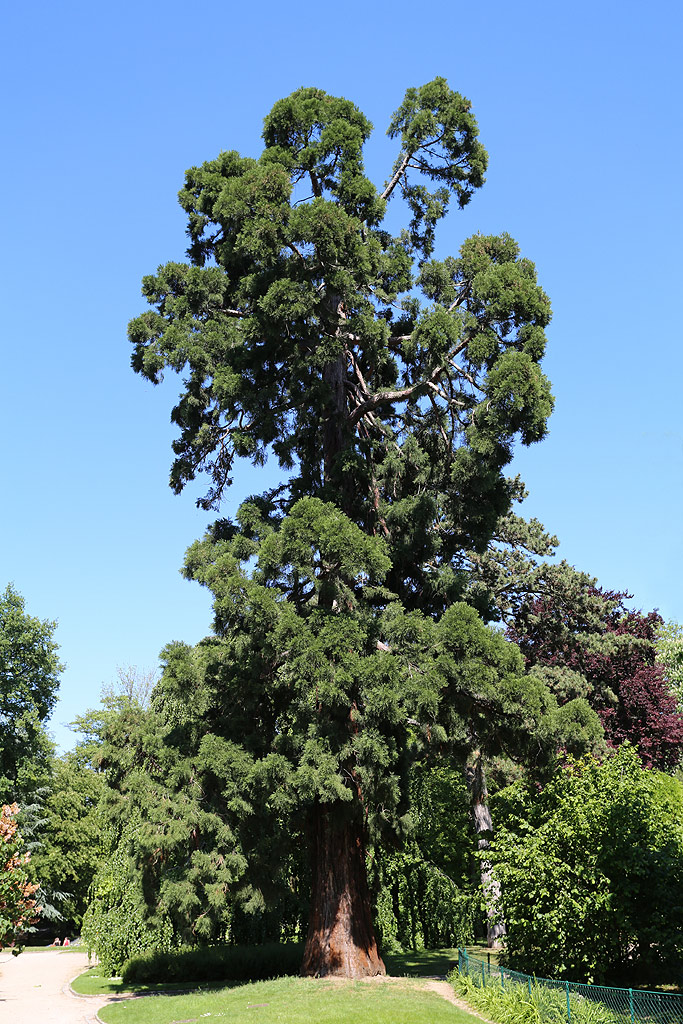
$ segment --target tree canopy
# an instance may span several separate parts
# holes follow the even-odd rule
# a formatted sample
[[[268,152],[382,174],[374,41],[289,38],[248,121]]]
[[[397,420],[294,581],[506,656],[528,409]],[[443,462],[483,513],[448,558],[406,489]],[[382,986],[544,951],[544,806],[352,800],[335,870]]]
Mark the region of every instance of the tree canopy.
[[[494,801],[498,825],[490,853],[502,882],[502,898],[508,930],[507,947],[512,966],[541,976],[635,984],[676,977],[681,964],[683,911],[678,895],[683,881],[683,787],[677,779],[643,768],[632,746],[625,744],[601,763],[591,757],[568,762],[541,791],[528,779],[502,792]]]
[[[9,583],[0,599],[0,800],[11,802],[20,797],[32,799],[37,788],[45,783],[49,775],[49,758],[53,750],[43,725],[54,707],[62,666],[57,656],[58,646],[53,639],[56,623],[48,620],[40,620],[26,613],[24,599]]]
[[[170,484],[177,492],[200,471],[208,471],[213,484],[201,503],[216,508],[230,480],[236,455],[260,464],[272,453],[290,478],[272,499],[277,510],[308,494],[334,501],[365,530],[392,538],[392,581],[417,602],[439,595],[442,606],[458,590],[453,564],[465,542],[483,548],[512,495],[503,474],[516,436],[526,443],[541,439],[552,404],[548,383],[539,368],[551,309],[529,262],[509,236],[475,236],[463,243],[459,255],[433,260],[434,232],[452,197],[462,207],[482,183],[487,160],[468,101],[438,79],[418,90],[409,90],[388,131],[400,143],[396,166],[382,190],[363,173],[362,148],[372,128],[354,104],[306,88],[277,103],[264,125],[265,150],[257,161],[229,152],[188,172],[179,200],[188,214],[189,262],[168,264],[143,281],[143,292],[154,309],[130,323],[134,369],[156,383],[167,366],[185,374],[184,389],[172,415],[180,430]],[[382,225],[389,205],[401,197],[412,215],[408,227],[395,236]]]
[[[528,665],[545,679],[562,703],[571,698],[585,697],[600,717],[608,743],[614,747],[628,741],[636,747],[646,766],[669,770],[679,764],[683,750],[683,716],[678,709],[676,697],[667,684],[665,667],[657,659],[657,644],[661,644],[662,619],[655,611],[646,614],[628,609],[625,604],[629,594],[604,590],[588,577],[564,566],[564,586],[540,597],[529,596],[508,628],[508,637],[518,643]],[[667,650],[672,673],[675,667],[675,646],[669,643]]]

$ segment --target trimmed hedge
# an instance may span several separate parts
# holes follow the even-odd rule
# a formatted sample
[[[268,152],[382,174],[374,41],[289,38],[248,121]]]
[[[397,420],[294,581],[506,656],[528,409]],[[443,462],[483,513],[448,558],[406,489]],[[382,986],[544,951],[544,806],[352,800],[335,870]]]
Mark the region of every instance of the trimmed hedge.
[[[168,952],[150,952],[134,957],[127,962],[122,973],[123,984],[178,983],[192,983],[206,981],[255,981],[290,975],[298,975],[303,955],[303,943],[285,943],[271,943],[258,946],[217,946],[202,948],[184,949]]]

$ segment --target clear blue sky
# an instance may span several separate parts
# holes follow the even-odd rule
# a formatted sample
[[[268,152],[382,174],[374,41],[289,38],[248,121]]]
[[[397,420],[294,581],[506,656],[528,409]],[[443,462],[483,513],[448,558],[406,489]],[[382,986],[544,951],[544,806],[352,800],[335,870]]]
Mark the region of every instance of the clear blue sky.
[[[211,518],[194,507],[195,490],[175,499],[168,489],[173,381],[155,390],[130,371],[126,321],[141,311],[140,279],[160,263],[184,256],[184,218],[175,198],[186,168],[233,147],[250,156],[259,153],[261,121],[276,99],[305,84],[354,100],[377,127],[366,163],[380,184],[395,155],[383,131],[406,88],[441,75],[472,100],[490,160],[488,182],[464,213],[454,213],[440,232],[440,254],[452,252],[469,233],[509,231],[533,261],[555,308],[546,367],[558,401],[547,440],[521,453],[514,464],[532,492],[525,508],[560,536],[562,557],[597,576],[604,586],[631,590],[637,606],[683,621],[681,510],[683,499],[681,292],[682,271],[681,8],[677,2],[538,2],[342,4],[215,2],[29,3],[4,11],[2,69],[4,157],[2,163],[2,474],[0,587],[12,580],[34,615],[59,619],[57,635],[66,669],[51,730],[62,745],[72,741],[62,724],[98,700],[100,684],[114,679],[117,664],[153,668],[162,645],[175,638],[194,643],[210,629],[209,596],[177,574],[185,549]],[[231,506],[261,485],[245,471],[237,481]]]

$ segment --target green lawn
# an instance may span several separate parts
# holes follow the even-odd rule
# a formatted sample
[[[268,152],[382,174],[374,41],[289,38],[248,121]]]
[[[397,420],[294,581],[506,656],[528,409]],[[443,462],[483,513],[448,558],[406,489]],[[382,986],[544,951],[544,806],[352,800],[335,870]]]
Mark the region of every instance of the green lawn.
[[[483,943],[468,945],[465,948],[470,955],[478,957],[480,959],[487,960],[487,957],[490,956],[490,963],[497,964],[504,951],[500,949],[489,949],[484,941]]]
[[[419,981],[407,978],[397,982],[339,982],[306,978],[284,978],[266,982],[261,982],[184,995],[157,995],[122,1001],[99,1010],[99,1017],[107,1024],[200,1024],[219,1017],[222,1024],[241,1024],[252,1021],[262,1024],[363,1024],[481,1024],[476,1018],[454,1006],[435,993],[421,990]]]
[[[458,963],[458,949],[440,949],[435,950],[388,954],[384,956],[387,974],[397,977],[423,977],[438,976],[445,977]],[[120,994],[124,992],[145,992],[166,991],[175,988],[185,989],[195,987],[205,990],[215,988],[226,983],[220,982],[212,984],[207,982],[197,983],[190,979],[185,983],[140,984],[124,986],[120,978],[109,978],[103,968],[96,966],[79,976],[72,984],[74,991],[83,995],[105,995]]]

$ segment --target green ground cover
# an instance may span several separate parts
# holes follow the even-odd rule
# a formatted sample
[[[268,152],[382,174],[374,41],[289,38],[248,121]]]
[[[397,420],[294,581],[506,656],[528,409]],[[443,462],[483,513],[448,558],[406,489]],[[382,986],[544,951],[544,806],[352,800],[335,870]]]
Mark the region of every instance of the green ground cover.
[[[275,980],[183,995],[155,995],[114,1004],[98,1012],[105,1024],[186,1024],[221,1018],[221,1024],[240,1024],[252,1020],[265,1024],[355,1024],[478,1024],[476,1018],[454,1006],[435,993],[421,989],[418,980],[406,979],[396,982],[358,982],[323,980],[307,978],[282,978]]]
[[[564,991],[547,988],[541,984],[532,984],[531,989],[525,984],[506,981],[504,988],[492,977],[485,986],[478,985],[474,979],[455,971],[449,978],[457,995],[464,999],[480,1013],[499,1024],[538,1024],[543,1021],[552,1024],[563,1024],[567,1018],[567,997]],[[614,1012],[600,1002],[587,1000],[574,993],[570,993],[571,1024],[625,1024],[627,1018]]]

